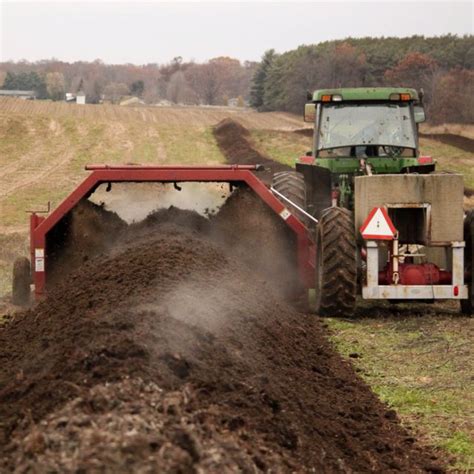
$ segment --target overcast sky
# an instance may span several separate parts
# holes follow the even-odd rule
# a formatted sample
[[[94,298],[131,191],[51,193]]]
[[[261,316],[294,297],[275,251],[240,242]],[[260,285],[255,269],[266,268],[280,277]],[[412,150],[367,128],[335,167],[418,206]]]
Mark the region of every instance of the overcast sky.
[[[418,34],[429,36],[451,33],[461,35],[473,33],[473,3],[454,0],[421,2],[409,1],[390,2],[381,0],[373,2],[340,1],[322,2],[176,2],[172,3],[152,2],[70,2],[10,1],[0,0],[0,60],[34,60],[54,58],[68,61],[101,59],[108,63],[165,63],[178,56],[199,61],[222,55],[230,56],[243,60],[258,60],[264,51],[271,48],[281,52],[306,44],[347,37],[380,36],[404,36]]]

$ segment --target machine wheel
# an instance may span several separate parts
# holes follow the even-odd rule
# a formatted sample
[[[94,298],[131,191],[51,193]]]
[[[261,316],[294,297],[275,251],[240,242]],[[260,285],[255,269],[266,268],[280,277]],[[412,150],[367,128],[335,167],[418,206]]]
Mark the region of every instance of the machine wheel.
[[[30,301],[30,287],[31,277],[30,262],[28,258],[24,257],[20,257],[15,260],[13,268],[12,298],[12,303],[19,306],[27,306]]]
[[[284,196],[303,209],[306,210],[307,201],[306,194],[306,186],[303,175],[301,173],[294,171],[286,171],[280,172],[274,174],[271,186]],[[290,206],[289,204],[282,200],[283,204],[289,208],[304,224],[307,224],[307,220],[306,216]]]
[[[474,247],[473,243],[474,229],[474,211],[470,210],[467,214],[464,221],[464,239],[466,247],[465,248],[465,256],[464,260],[465,264],[465,272],[470,275],[470,281],[468,285],[468,294],[469,298],[461,301],[461,313],[468,315],[472,315],[474,312],[474,284],[473,271]]]
[[[344,208],[332,207],[322,211],[317,230],[316,243],[315,308],[315,312],[324,316],[351,316],[355,307],[357,285],[357,275],[356,238],[353,220],[351,212]]]

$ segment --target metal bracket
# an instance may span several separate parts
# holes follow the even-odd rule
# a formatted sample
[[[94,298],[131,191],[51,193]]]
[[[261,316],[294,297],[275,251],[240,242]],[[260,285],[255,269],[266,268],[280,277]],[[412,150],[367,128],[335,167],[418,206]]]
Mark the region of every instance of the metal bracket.
[[[398,284],[384,285],[379,285],[378,279],[379,265],[378,245],[376,241],[370,240],[366,242],[367,256],[366,284],[362,287],[362,295],[364,299],[423,299],[427,300],[434,299],[464,299],[468,297],[468,288],[464,281],[464,242],[452,242],[451,245],[453,262],[452,269],[452,281],[451,285],[402,285]]]

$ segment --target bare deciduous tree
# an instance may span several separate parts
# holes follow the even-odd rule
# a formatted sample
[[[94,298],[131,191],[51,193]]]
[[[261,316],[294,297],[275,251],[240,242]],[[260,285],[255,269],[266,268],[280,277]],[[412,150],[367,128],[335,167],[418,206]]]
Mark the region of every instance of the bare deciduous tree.
[[[187,104],[194,103],[194,95],[191,90],[189,86],[188,82],[183,71],[178,70],[172,74],[168,83],[166,93],[167,99],[176,104]]]
[[[65,82],[64,75],[59,72],[51,72],[46,74],[46,81],[47,91],[49,95],[52,100],[60,100],[64,99],[65,93]]]

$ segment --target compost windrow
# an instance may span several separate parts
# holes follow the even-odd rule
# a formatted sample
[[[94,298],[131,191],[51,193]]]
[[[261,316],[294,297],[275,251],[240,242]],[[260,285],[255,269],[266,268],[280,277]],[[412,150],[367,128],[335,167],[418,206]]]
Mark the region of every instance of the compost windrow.
[[[252,165],[260,164],[265,168],[257,173],[260,180],[271,185],[273,174],[280,171],[290,171],[291,167],[278,162],[267,156],[257,149],[252,142],[250,131],[238,122],[229,118],[221,120],[214,128],[213,133],[219,147],[229,164]]]
[[[204,472],[304,472],[312,469],[318,472],[425,472],[439,469],[433,456],[421,447],[399,424],[395,413],[383,405],[330,345],[319,319],[297,312],[283,300],[271,272],[258,272],[255,266],[265,264],[264,256],[255,262],[259,249],[272,238],[283,250],[288,243],[273,215],[248,191],[240,190],[212,221],[186,211],[159,211],[140,223],[129,226],[106,253],[89,260],[55,287],[47,298],[31,310],[14,315],[0,330],[0,466],[4,471],[117,472],[145,471]],[[236,248],[236,233],[241,229],[243,239],[257,236],[259,227],[262,233],[247,258],[237,258],[244,250]],[[247,221],[238,202],[255,203],[247,208]],[[274,265],[284,265],[274,253]],[[272,226],[277,232],[267,235]]]

